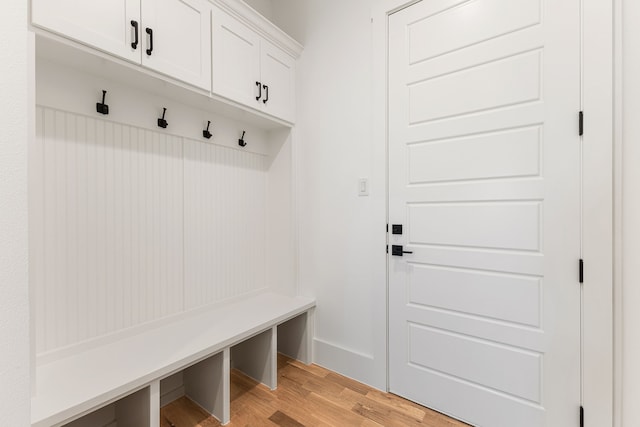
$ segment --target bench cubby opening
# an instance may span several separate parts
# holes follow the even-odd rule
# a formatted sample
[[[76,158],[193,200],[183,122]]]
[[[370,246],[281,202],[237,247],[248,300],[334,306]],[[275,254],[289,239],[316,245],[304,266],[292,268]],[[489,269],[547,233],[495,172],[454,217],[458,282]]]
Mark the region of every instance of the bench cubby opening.
[[[231,348],[231,368],[236,369],[273,390],[277,387],[277,327],[275,326],[260,333],[237,344]]]
[[[151,426],[151,410],[150,388],[146,387],[142,389],[88,414],[70,423],[64,425],[64,427],[138,427]]]
[[[180,398],[185,396],[209,414],[224,423],[229,420],[229,406],[228,402],[229,390],[229,348],[220,352],[165,378],[160,381],[160,407],[162,408]]]
[[[284,322],[277,326],[277,350],[278,352],[307,364],[312,362],[311,350],[312,346],[312,336],[313,309],[312,309]]]

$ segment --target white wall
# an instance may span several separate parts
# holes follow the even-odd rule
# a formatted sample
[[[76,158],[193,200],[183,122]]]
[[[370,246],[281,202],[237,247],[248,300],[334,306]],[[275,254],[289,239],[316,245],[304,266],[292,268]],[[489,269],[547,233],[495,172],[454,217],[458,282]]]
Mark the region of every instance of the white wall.
[[[622,295],[622,368],[621,372],[622,384],[622,415],[621,419],[623,427],[634,427],[640,425],[640,413],[637,408],[640,401],[640,286],[637,273],[640,262],[640,85],[640,28],[637,24],[640,19],[640,3],[636,0],[622,0],[622,7],[622,123],[622,255]]]
[[[315,362],[380,388],[386,388],[385,223],[385,162],[380,163],[372,143],[372,85],[371,0],[274,0],[274,22],[306,46],[297,67],[297,124],[295,134],[300,167],[298,183],[300,228],[300,282],[302,293],[316,296]],[[358,178],[370,178],[370,197],[359,197],[357,193]]]
[[[0,200],[0,303],[0,403],[0,424],[8,426],[28,426],[30,417],[29,350],[29,319],[27,241],[27,171],[28,109],[27,104],[28,92],[28,75],[27,1],[19,0],[3,1],[0,17],[0,60],[2,64],[0,83]]]

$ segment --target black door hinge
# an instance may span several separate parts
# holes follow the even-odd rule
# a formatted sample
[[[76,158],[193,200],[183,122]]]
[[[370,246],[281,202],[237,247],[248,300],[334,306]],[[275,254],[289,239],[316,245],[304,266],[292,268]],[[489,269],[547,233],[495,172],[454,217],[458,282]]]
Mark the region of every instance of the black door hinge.
[[[584,409],[581,405],[580,408],[580,427],[584,427]]]
[[[584,113],[585,112],[581,111],[579,113],[579,136],[583,136],[584,132]]]
[[[386,245],[386,252],[388,255],[389,251],[389,247],[390,246]]]
[[[389,230],[389,224],[386,224],[386,231],[388,234]]]
[[[579,283],[584,283],[584,261],[585,260],[581,259],[579,261]]]

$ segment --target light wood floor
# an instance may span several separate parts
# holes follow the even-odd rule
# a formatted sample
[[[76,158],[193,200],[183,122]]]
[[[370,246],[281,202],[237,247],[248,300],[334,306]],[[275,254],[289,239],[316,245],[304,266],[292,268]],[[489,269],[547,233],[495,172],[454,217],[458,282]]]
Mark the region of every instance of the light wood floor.
[[[467,426],[462,423],[391,394],[384,393],[315,365],[308,366],[279,354],[278,363],[278,389],[273,391],[233,369],[231,377],[231,422],[228,427],[259,427],[266,426],[297,427],[332,426],[341,427],[356,426],[369,427],[392,426],[415,426],[444,427]],[[163,407],[161,414],[161,427],[212,427],[222,425],[185,397]]]

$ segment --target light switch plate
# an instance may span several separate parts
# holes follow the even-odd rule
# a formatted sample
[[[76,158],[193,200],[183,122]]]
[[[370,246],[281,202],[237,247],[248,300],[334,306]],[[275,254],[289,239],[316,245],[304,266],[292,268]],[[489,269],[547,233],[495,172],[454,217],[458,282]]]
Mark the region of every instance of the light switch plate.
[[[360,178],[358,182],[358,195],[361,196],[368,196],[369,194],[369,186],[368,179],[364,178]]]

